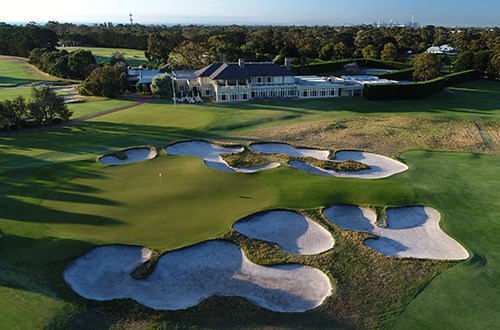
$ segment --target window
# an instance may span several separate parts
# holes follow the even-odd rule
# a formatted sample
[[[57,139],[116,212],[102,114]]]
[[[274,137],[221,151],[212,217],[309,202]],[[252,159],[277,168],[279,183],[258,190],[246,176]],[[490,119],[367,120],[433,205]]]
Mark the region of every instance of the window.
[[[205,89],[205,93],[204,93],[206,96],[211,95],[211,90],[209,89]]]
[[[327,91],[325,90],[321,90],[320,93],[321,96],[323,97],[327,96]]]
[[[231,93],[231,100],[233,101],[238,100],[238,94],[234,93]]]
[[[331,90],[330,91],[330,96],[335,96],[335,90],[333,89]]]
[[[248,98],[248,94],[247,93],[243,93],[242,95],[242,99],[245,100],[249,99]]]
[[[221,94],[221,101],[227,101],[227,95],[225,94]]]
[[[308,93],[307,90],[304,90],[303,93],[303,97],[308,97]]]
[[[312,96],[311,94],[312,97],[317,97],[317,93],[318,95],[317,90],[312,90],[311,92]]]
[[[257,77],[256,79],[257,83],[262,83],[262,77]]]
[[[251,93],[251,97],[254,98],[256,97],[256,94],[253,90]]]
[[[266,77],[266,82],[268,83],[272,83],[273,82],[273,78],[271,77]]]

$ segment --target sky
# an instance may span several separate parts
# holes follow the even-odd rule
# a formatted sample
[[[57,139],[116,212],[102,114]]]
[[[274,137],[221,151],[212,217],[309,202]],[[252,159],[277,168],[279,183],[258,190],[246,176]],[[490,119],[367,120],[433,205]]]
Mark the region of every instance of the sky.
[[[129,11],[133,13],[134,22],[144,24],[270,24],[307,25],[316,24],[320,25],[367,24],[379,21],[395,20],[401,23],[409,22],[414,12],[416,21],[423,25],[450,26],[500,26],[500,0],[326,0],[24,0],[18,1],[11,0],[2,2],[2,9],[0,13],[0,22],[44,22],[51,21],[85,23],[100,23],[105,22],[128,23]]]

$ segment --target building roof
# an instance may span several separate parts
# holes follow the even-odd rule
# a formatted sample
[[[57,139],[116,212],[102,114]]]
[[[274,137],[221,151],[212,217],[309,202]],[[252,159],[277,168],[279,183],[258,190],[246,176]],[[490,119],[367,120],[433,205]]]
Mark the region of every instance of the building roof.
[[[195,72],[196,75],[200,77],[209,77],[213,80],[225,80],[248,79],[252,77],[273,76],[295,76],[292,72],[272,62],[249,62],[244,64],[243,68],[237,63],[214,63]]]

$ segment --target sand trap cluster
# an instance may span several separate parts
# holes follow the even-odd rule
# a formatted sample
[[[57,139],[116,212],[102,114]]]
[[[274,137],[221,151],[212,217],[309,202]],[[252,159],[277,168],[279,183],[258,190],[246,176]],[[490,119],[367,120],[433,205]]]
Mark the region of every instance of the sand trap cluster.
[[[141,148],[133,148],[122,151],[128,157],[123,160],[117,157],[112,155],[104,156],[99,158],[99,162],[103,164],[111,166],[114,165],[121,165],[136,162],[147,160],[151,159],[157,156],[157,152],[154,149],[146,147]]]
[[[273,163],[265,164],[261,166],[244,168],[237,168],[229,166],[220,155],[227,154],[239,153],[243,151],[244,147],[223,147],[203,141],[189,141],[187,142],[183,142],[177,143],[166,148],[167,153],[171,155],[190,155],[202,158],[208,167],[219,170],[229,172],[252,173],[267,169],[275,168],[279,166],[279,163]]]
[[[295,168],[309,173],[330,176],[352,178],[374,179],[385,178],[407,170],[408,168],[405,164],[385,156],[371,153],[354,151],[341,151],[336,153],[335,161],[353,160],[370,166],[370,169],[352,172],[327,170],[316,167],[306,162],[295,160],[289,161],[290,165]],[[320,160],[329,160],[330,151],[302,148],[298,148],[282,143],[259,143],[251,145],[251,148],[259,152],[267,154],[277,153],[284,154],[294,157],[299,157],[306,156],[313,157]]]
[[[332,236],[328,231],[318,224],[304,216],[296,212],[280,210],[276,210],[249,216],[236,222],[232,227],[238,232],[248,237],[276,243],[286,252],[297,254],[309,255],[321,253],[330,249],[334,246],[334,240]]]
[[[224,241],[216,240],[203,243],[166,254],[161,257],[153,273],[147,279],[137,280],[131,277],[131,272],[149,257],[149,250],[138,247],[114,245],[95,248],[69,264],[64,271],[64,278],[74,291],[86,298],[98,300],[108,300],[120,298],[131,298],[144,305],[159,310],[177,310],[196,305],[210,296],[241,296],[260,306],[274,311],[287,312],[301,312],[317,307],[331,294],[332,288],[329,278],[322,272],[314,268],[296,264],[267,267],[257,265],[249,261],[238,246]]]
[[[387,210],[388,227],[384,228],[379,227],[375,224],[377,215],[371,210],[367,208],[349,205],[339,205],[324,210],[324,215],[335,224],[346,229],[361,231],[377,235],[380,239],[369,239],[365,241],[365,245],[376,251],[388,256],[392,256],[401,258],[408,257],[431,259],[463,260],[469,257],[468,251],[452,238],[442,231],[439,226],[440,214],[437,210],[429,207],[419,206],[392,208]]]

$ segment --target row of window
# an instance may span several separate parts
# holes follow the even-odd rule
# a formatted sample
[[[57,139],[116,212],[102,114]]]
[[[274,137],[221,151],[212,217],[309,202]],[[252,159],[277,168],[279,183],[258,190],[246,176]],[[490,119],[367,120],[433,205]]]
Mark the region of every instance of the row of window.
[[[304,97],[321,97],[336,96],[335,89],[323,89],[319,90],[303,90],[301,94],[303,98]]]

